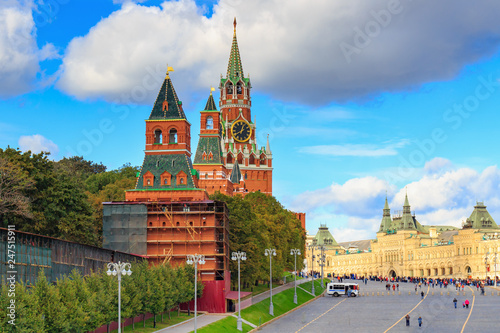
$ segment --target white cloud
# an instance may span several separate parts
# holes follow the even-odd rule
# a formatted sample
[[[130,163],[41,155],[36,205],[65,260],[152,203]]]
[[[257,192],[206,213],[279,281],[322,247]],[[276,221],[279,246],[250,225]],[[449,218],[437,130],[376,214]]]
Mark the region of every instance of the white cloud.
[[[452,162],[444,158],[438,157],[437,157],[425,163],[424,167],[424,171],[429,174],[433,174],[440,173],[444,172],[452,168]]]
[[[25,93],[31,90],[36,86],[37,82],[36,76],[39,71],[39,62],[48,59],[53,59],[58,57],[57,52],[52,44],[48,43],[41,49],[38,48],[36,41],[36,28],[32,13],[34,6],[32,1],[21,1],[5,0],[0,3],[0,98],[6,98]]]
[[[319,155],[342,156],[374,157],[389,156],[398,155],[397,149],[403,147],[408,144],[408,140],[403,140],[394,144],[388,144],[384,146],[380,146],[372,144],[356,144],[334,145],[323,145],[303,147],[298,149],[299,152]]]
[[[299,195],[292,204],[292,210],[297,211],[310,211],[320,207],[329,208],[330,211],[340,214],[362,217],[368,216],[372,217],[384,207],[379,205],[388,190],[392,191],[392,186],[385,181],[374,177],[365,177],[361,178],[354,178],[349,180],[343,184],[332,183],[328,188],[305,192]]]
[[[500,2],[485,0],[475,0],[473,8],[466,1],[443,0],[438,3],[427,1],[402,1],[390,14],[387,0],[318,1],[300,0],[284,3],[280,0],[261,0],[249,1],[221,0],[213,7],[213,15],[209,18],[203,17],[203,9],[197,6],[193,0],[165,1],[161,7],[148,7],[128,2],[108,17],[104,18],[85,35],[74,39],[67,48],[59,84],[62,90],[81,99],[93,98],[150,104],[156,95],[159,85],[150,78],[152,71],[155,79],[162,80],[167,62],[177,70],[172,77],[183,97],[185,91],[200,91],[218,83],[219,74],[225,72],[231,41],[233,16],[238,17],[238,37],[245,73],[251,72],[253,87],[282,100],[302,102],[306,104],[326,104],[330,102],[369,98],[382,92],[400,91],[417,87],[423,83],[454,78],[464,66],[496,53],[500,44],[500,22],[496,14],[500,11]],[[345,51],[346,44],[357,50],[351,54]]]
[[[500,171],[497,166],[490,166],[480,172],[467,168],[457,168],[448,160],[441,158],[437,158],[428,162],[425,167],[433,172],[421,172],[421,178],[397,190],[394,184],[390,184],[378,177],[364,177],[351,179],[342,184],[334,183],[326,188],[305,192],[296,197],[292,205],[292,210],[306,212],[307,226],[311,231],[318,227],[320,223],[333,223],[335,229],[347,240],[352,240],[375,237],[375,232],[379,229],[386,189],[389,197],[391,212],[402,210],[405,196],[407,192],[412,212],[416,213],[417,220],[424,225],[449,225],[460,227],[463,221],[470,216],[477,201],[484,201],[495,222],[500,223]],[[337,235],[332,233],[337,240]]]
[[[49,152],[54,156],[58,154],[59,148],[55,143],[41,135],[37,134],[36,135],[26,136],[21,136],[18,143],[21,150],[24,151],[31,151],[32,153]]]

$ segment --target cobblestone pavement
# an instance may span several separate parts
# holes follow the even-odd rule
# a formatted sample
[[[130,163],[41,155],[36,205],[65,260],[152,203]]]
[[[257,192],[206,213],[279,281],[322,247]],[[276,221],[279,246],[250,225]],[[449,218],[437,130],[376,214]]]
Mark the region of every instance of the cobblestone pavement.
[[[423,286],[415,293],[415,285],[411,283],[400,283],[400,290],[393,293],[392,288],[389,294],[385,289],[385,283],[369,281],[367,285],[361,284],[361,297],[351,298],[325,296],[261,328],[262,332],[299,332],[303,333],[312,332],[457,332],[499,332],[500,322],[500,297],[497,290],[487,287],[485,297],[474,288],[465,287],[465,291],[460,291],[458,297],[455,287],[444,288]],[[410,327],[406,327],[404,317],[408,312],[410,316]],[[462,304],[467,298],[470,303],[469,308],[463,308]],[[419,329],[417,317],[422,317],[423,324]],[[453,300],[456,296],[458,303],[458,308],[454,309]],[[420,296],[421,291],[425,292],[424,299]]]

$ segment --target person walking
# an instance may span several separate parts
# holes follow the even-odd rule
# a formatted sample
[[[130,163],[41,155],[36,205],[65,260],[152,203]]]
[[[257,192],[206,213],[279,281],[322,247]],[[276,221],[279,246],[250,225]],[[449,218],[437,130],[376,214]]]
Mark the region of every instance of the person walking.
[[[408,313],[405,317],[406,321],[406,326],[410,326],[410,317]]]
[[[468,308],[469,306],[469,302],[467,298],[465,301],[465,307]]]
[[[424,299],[424,293],[422,290],[421,294],[421,298]]]
[[[453,299],[454,307],[457,308],[457,299],[455,298]]]
[[[419,327],[423,326],[422,325],[422,318],[420,315],[418,319]]]

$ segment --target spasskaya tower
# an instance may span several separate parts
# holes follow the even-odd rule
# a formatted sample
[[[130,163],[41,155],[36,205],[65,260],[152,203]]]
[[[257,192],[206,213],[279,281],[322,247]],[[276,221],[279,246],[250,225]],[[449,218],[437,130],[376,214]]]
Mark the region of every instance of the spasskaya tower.
[[[199,186],[206,189],[210,194],[218,191],[229,195],[238,193],[244,195],[250,192],[260,191],[272,196],[272,155],[268,139],[266,146],[258,146],[256,138],[256,120],[252,122],[251,111],[251,85],[250,78],[244,75],[236,34],[236,18],[233,23],[234,32],[227,70],[225,78],[221,75],[219,87],[220,91],[219,112],[210,100],[210,96],[205,109],[201,113],[200,139],[193,164],[200,172]],[[227,180],[232,184],[227,184]]]

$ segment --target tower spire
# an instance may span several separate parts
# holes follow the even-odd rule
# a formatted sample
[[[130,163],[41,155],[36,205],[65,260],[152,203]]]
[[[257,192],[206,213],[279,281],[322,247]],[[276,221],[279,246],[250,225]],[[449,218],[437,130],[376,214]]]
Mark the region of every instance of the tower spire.
[[[234,28],[234,32],[231,50],[230,55],[227,72],[226,78],[232,81],[236,81],[235,78],[244,77],[243,72],[237,39],[236,32],[236,17],[233,23]]]

